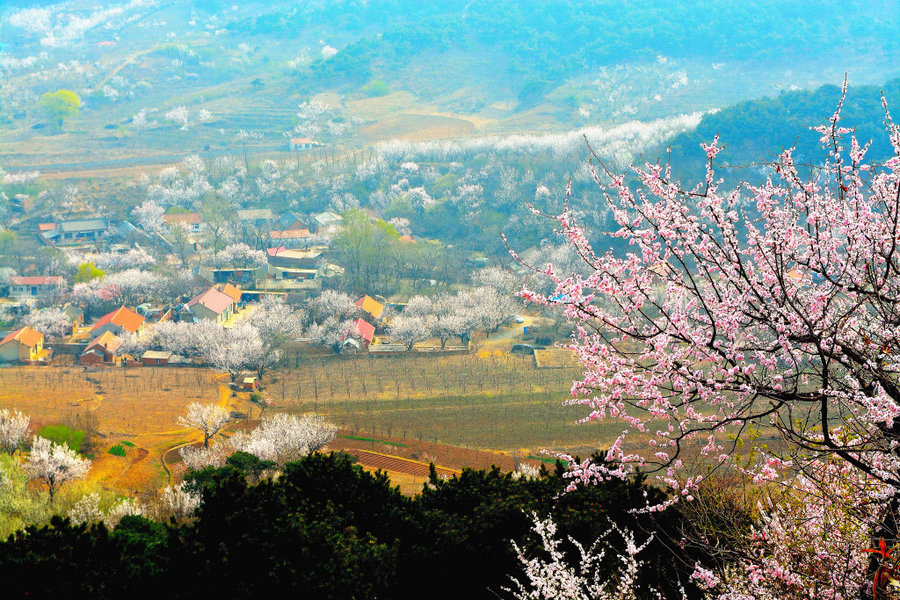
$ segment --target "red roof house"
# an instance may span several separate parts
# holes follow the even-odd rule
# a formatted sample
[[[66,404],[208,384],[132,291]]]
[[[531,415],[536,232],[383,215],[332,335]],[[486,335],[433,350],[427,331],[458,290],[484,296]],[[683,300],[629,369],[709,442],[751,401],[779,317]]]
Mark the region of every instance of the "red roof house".
[[[106,331],[100,336],[91,341],[82,353],[78,361],[83,365],[115,362],[118,350],[121,346],[123,341],[110,331]]]
[[[214,320],[224,324],[234,313],[235,300],[231,295],[212,287],[190,300],[186,305],[188,310],[195,319],[205,319]]]

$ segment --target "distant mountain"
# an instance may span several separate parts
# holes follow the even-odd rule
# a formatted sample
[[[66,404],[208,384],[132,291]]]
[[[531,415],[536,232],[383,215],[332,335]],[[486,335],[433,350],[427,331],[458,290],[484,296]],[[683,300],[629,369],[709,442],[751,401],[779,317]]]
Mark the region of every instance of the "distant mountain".
[[[819,142],[820,134],[810,131],[810,127],[825,124],[836,109],[841,95],[840,87],[827,85],[812,91],[784,92],[777,96],[742,102],[703,117],[695,130],[677,135],[670,143],[673,171],[681,175],[695,178],[701,176],[704,166],[705,155],[700,148],[700,143],[709,143],[717,133],[726,148],[718,157],[720,163],[744,166],[772,160],[785,148],[797,144],[794,155],[797,162],[821,160],[823,155]],[[891,149],[884,126],[885,113],[881,103],[882,91],[895,118],[900,122],[900,78],[891,80],[882,86],[850,86],[842,110],[841,125],[855,129],[855,135],[861,144],[872,141],[868,156],[872,160],[882,160],[891,155]],[[743,177],[746,172],[736,174]]]
[[[319,59],[311,66],[312,82],[350,90],[373,78],[424,80],[442,77],[441,55],[480,54],[494,66],[501,79],[512,79],[519,100],[527,105],[537,101],[554,85],[608,65],[653,60],[658,56],[712,61],[775,61],[788,64],[829,56],[837,60],[877,49],[887,57],[900,51],[900,12],[897,1],[863,2],[822,1],[812,6],[764,0],[747,0],[722,10],[721,3],[708,0],[695,2],[631,3],[609,0],[560,0],[544,3],[503,0],[450,0],[442,2],[341,0],[280,7],[231,23],[228,29],[248,35],[291,36],[312,28],[346,40],[336,55]]]

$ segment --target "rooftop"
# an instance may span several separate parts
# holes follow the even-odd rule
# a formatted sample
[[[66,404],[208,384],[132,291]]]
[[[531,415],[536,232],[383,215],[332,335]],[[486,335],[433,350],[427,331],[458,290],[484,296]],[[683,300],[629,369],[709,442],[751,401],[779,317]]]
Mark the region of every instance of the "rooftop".
[[[42,342],[44,338],[43,334],[31,328],[26,326],[9,334],[0,341],[0,345],[4,345],[14,340],[27,346],[32,347]]]
[[[202,305],[217,314],[221,314],[234,303],[234,299],[224,292],[212,287],[190,300],[186,305],[190,308],[198,304]]]
[[[92,327],[92,331],[97,329],[109,323],[112,323],[132,333],[136,332],[141,326],[145,319],[144,317],[122,305],[122,307],[104,316]]]

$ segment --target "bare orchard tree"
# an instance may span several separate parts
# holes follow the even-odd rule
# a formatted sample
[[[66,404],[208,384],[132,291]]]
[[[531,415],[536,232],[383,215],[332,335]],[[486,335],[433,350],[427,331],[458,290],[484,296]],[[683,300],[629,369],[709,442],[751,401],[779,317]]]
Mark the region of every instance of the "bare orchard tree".
[[[47,485],[49,492],[49,497],[51,504],[56,493],[64,483],[74,479],[78,479],[86,475],[91,466],[91,461],[79,457],[76,452],[64,444],[58,444],[42,437],[35,437],[26,464],[26,470],[32,478],[38,479]]]
[[[11,411],[7,409],[0,409],[0,449],[10,454],[20,447],[26,438],[31,418],[18,411]]]
[[[227,409],[216,404],[207,404],[193,403],[188,406],[186,415],[178,419],[179,425],[198,429],[204,436],[204,448],[209,448],[209,440],[219,432],[228,422],[230,417],[230,413]]]

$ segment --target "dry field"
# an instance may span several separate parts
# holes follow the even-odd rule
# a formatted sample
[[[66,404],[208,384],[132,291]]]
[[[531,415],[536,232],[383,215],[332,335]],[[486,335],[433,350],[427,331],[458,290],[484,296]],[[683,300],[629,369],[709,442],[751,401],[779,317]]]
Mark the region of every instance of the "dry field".
[[[433,461],[449,469],[497,464],[511,470],[517,461],[539,453],[542,448],[567,449],[586,454],[590,449],[610,442],[620,428],[607,431],[596,424],[577,425],[584,408],[561,406],[576,371],[572,369],[535,370],[532,358],[485,352],[480,355],[437,356],[407,355],[387,357],[305,357],[298,367],[268,373],[262,383],[272,411],[303,412],[315,411],[328,417],[342,429],[331,449],[362,450],[397,456],[422,463]],[[87,370],[72,366],[0,368],[0,406],[18,409],[31,416],[35,427],[59,423],[90,430],[95,458],[90,478],[107,489],[132,495],[156,489],[180,474],[175,448],[199,441],[199,434],[178,424],[177,419],[191,402],[216,402],[256,420],[262,411],[243,394],[231,394],[226,376],[198,368],[100,368]],[[425,481],[419,466],[396,470],[396,464],[389,474],[409,492]],[[126,441],[126,457],[110,455],[109,448]]]
[[[235,410],[243,409],[244,401],[222,393],[221,376],[204,369],[100,368],[86,371],[80,367],[17,367],[0,369],[0,407],[18,409],[31,416],[35,429],[47,424],[61,423],[82,429],[89,423],[95,458],[90,477],[105,488],[134,495],[160,487],[168,481],[168,474],[160,459],[169,448],[200,439],[198,434],[177,424],[177,417],[185,412],[185,406],[192,402],[222,401]],[[122,441],[135,445],[126,447],[126,457],[110,455],[108,449]]]
[[[537,453],[541,448],[572,449],[581,452],[610,443],[623,428],[615,425],[577,424],[578,419],[587,414],[583,406],[562,406],[579,371],[574,368],[536,370],[531,356],[514,356],[496,350],[475,355],[437,356],[418,355],[370,356],[348,360],[322,357],[308,359],[295,368],[273,374],[265,384],[269,400],[277,410],[303,412],[314,411],[327,416],[342,428],[376,435],[434,442],[463,447]]]

